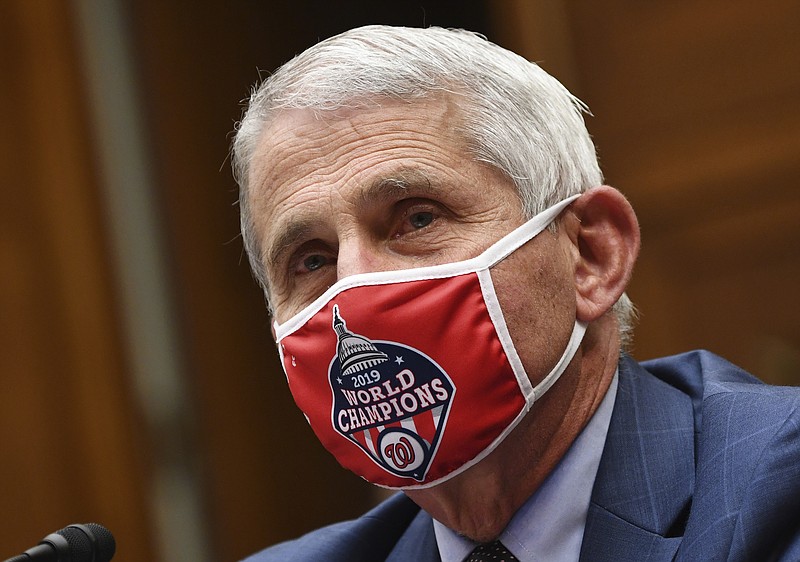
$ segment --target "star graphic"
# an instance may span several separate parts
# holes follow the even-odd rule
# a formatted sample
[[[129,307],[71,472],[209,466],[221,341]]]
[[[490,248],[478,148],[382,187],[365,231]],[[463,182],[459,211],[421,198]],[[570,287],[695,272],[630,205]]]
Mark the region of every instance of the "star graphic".
[[[337,377],[337,382],[340,384],[342,384],[342,380],[341,377]]]
[[[403,363],[404,362],[402,357],[400,356],[396,356],[395,362],[399,365]]]

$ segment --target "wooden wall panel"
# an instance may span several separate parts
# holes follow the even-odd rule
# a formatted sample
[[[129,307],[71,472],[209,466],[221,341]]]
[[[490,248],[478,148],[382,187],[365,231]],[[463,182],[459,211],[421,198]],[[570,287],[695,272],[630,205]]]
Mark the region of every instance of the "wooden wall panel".
[[[172,259],[176,306],[179,311],[188,370],[186,379],[193,389],[197,431],[209,524],[208,535],[214,549],[212,559],[235,560],[273,543],[327,523],[362,513],[370,500],[371,486],[342,469],[319,444],[291,398],[278,361],[263,296],[251,277],[239,237],[237,193],[227,159],[228,145],[241,102],[258,78],[258,68],[272,69],[292,55],[293,45],[314,43],[314,34],[302,24],[303,14],[271,3],[211,3],[143,1],[131,3],[131,16],[155,160],[158,192],[163,206]]]
[[[0,2],[0,112],[0,365],[3,387],[0,397],[0,492],[3,501],[0,516],[0,559],[34,545],[43,536],[69,524],[97,520],[114,530],[130,561],[152,559],[146,496],[146,455],[139,438],[137,416],[128,393],[124,352],[121,348],[111,266],[105,242],[102,203],[95,178],[77,55],[66,3],[16,1]]]
[[[635,338],[634,354],[642,359],[706,346],[771,381],[800,384],[800,303],[792,297],[793,287],[800,286],[800,110],[800,33],[800,4],[791,0],[704,0],[696,2],[652,2],[569,0],[543,0],[531,3],[502,3],[501,16],[519,21],[545,16],[559,4],[568,24],[558,26],[567,36],[543,43],[517,36],[529,56],[558,76],[564,75],[595,115],[586,120],[596,142],[607,182],[621,189],[633,203],[641,222],[644,248],[629,292],[643,314]]]

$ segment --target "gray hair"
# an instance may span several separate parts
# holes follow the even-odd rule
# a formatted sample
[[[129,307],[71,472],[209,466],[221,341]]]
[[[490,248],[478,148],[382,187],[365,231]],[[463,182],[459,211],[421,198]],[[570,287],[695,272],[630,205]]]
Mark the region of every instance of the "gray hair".
[[[517,186],[525,214],[530,217],[561,200],[602,184],[603,180],[592,141],[582,118],[588,108],[555,79],[535,64],[468,31],[437,28],[406,28],[373,25],[354,29],[316,44],[284,65],[254,90],[232,143],[232,165],[240,190],[239,200],[243,241],[255,278],[267,290],[266,273],[251,214],[248,187],[250,163],[257,144],[271,121],[282,109],[307,109],[323,112],[346,108],[380,107],[380,99],[411,101],[446,95],[457,101],[461,114],[460,132],[473,158],[503,171]],[[623,341],[628,341],[636,311],[624,293],[614,307]]]

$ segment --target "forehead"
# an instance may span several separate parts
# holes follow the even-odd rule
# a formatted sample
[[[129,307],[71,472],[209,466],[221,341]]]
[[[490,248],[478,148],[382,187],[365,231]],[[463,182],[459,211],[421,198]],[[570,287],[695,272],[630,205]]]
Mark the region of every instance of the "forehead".
[[[311,110],[286,110],[279,113],[262,134],[252,159],[250,168],[248,201],[257,221],[267,217],[271,223],[288,213],[293,213],[306,204],[336,197],[351,197],[382,177],[389,178],[401,172],[408,174],[416,170],[416,176],[435,176],[449,173],[468,157],[466,145],[455,132],[458,128],[457,110],[452,103],[437,100],[411,103],[388,102],[379,107],[355,110],[344,110],[319,114]]]
[[[394,200],[410,197],[434,198],[465,216],[484,213],[486,208],[511,201],[518,207],[517,191],[500,172],[473,159],[461,134],[460,110],[452,99],[435,99],[412,102],[391,102],[368,108],[318,114],[311,110],[290,110],[281,112],[264,131],[251,162],[249,202],[256,241],[268,278],[281,248],[290,247],[301,239],[337,240],[356,229],[356,225],[371,213],[373,217]],[[491,193],[485,188],[489,183],[505,187]]]
[[[386,101],[377,106],[360,109],[344,109],[333,112],[318,112],[314,110],[282,110],[271,122],[262,134],[252,159],[248,181],[254,201],[264,210],[270,210],[286,189],[317,185],[322,188],[346,187],[358,179],[363,182],[365,174],[385,173],[387,168],[407,166],[412,158],[436,167],[436,160],[463,160],[466,156],[466,144],[456,134],[459,123],[457,107],[450,100],[437,99],[413,102]]]

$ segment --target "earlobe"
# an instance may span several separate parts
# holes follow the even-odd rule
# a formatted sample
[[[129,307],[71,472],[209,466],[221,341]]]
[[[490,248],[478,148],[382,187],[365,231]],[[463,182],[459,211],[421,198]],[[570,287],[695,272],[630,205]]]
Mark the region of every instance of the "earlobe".
[[[625,290],[630,279],[639,250],[640,240],[638,221],[631,205],[619,191],[608,186],[601,186],[589,190],[573,203],[571,209],[577,219],[571,230],[570,237],[577,248],[578,257],[575,269],[575,281],[578,319],[585,322],[594,321],[610,310]]]

